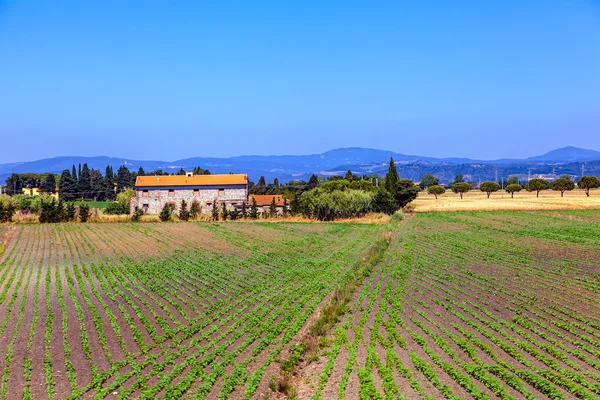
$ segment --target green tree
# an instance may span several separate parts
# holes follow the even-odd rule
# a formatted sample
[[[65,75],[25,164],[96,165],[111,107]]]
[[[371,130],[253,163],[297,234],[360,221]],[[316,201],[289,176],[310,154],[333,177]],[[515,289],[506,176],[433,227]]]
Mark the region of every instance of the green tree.
[[[269,216],[272,217],[277,217],[278,213],[277,211],[277,207],[275,197],[274,198],[273,196],[272,201],[269,207]]]
[[[577,184],[579,188],[584,189],[587,197],[591,196],[590,195],[590,189],[594,189],[600,187],[600,180],[595,176],[583,176],[578,180]]]
[[[373,194],[372,207],[374,212],[387,213],[385,214],[391,215],[395,213],[397,209],[396,201],[392,194],[383,187],[378,187],[374,195]]]
[[[387,191],[393,195],[396,191],[396,187],[400,179],[399,175],[396,168],[393,158],[390,158],[389,166],[385,178],[384,182],[384,186]]]
[[[435,186],[439,184],[439,180],[434,175],[430,174],[426,174],[421,177],[421,179],[419,183],[420,188],[424,190],[425,189],[430,187],[431,186]]]
[[[433,195],[434,195],[437,200],[437,196],[440,195],[444,194],[446,192],[445,188],[439,185],[431,185],[433,186],[429,186],[427,190],[428,194]]]
[[[230,210],[229,213],[229,217],[233,222],[233,220],[237,220],[240,214],[236,207],[235,209]]]
[[[257,185],[255,186],[263,187],[261,186],[266,186],[265,176],[261,176],[258,181]]]
[[[190,211],[190,215],[192,219],[195,219],[200,215],[201,211],[201,207],[200,203],[197,200],[193,200],[191,204]]]
[[[83,223],[87,222],[89,218],[90,214],[90,208],[88,204],[84,202],[80,204],[78,213],[79,215],[79,220]]]
[[[241,210],[241,214],[243,219],[247,218],[248,214],[247,210],[247,206],[244,200],[242,203]]]
[[[219,219],[219,212],[217,204],[217,203],[216,199],[213,203],[212,208],[212,217],[213,221],[218,221]]]
[[[463,198],[463,194],[466,193],[471,190],[471,185],[465,182],[458,182],[453,184],[452,189],[453,192],[459,194],[461,199]]]
[[[2,223],[11,222],[14,214],[15,212],[15,208],[12,202],[10,201],[4,201],[0,200],[0,223]]]
[[[280,186],[278,178],[274,178],[273,185],[274,187],[278,187]]]
[[[75,204],[72,202],[68,202],[65,208],[65,220],[69,222],[75,220],[76,211]]]
[[[350,181],[352,181],[354,177],[352,171],[350,170],[348,170],[345,175],[344,179]]]
[[[117,172],[117,176],[116,180],[117,184],[117,192],[121,192],[125,190],[127,188],[131,186],[131,174],[129,170],[124,166],[120,166]]]
[[[288,206],[287,198],[285,197],[282,199],[284,200],[283,203],[282,213],[285,218],[288,214],[289,213]]]
[[[319,184],[319,180],[317,175],[316,174],[312,174],[308,182],[308,187],[311,188],[317,187]]]
[[[229,214],[228,209],[227,211],[227,206],[225,202],[222,203],[221,217],[223,221],[226,221]]]
[[[514,198],[514,193],[516,192],[520,192],[522,189],[521,185],[519,184],[512,183],[512,184],[507,185],[505,189],[506,191],[507,192],[511,194],[511,198]]]
[[[405,179],[399,179],[396,184],[393,192],[390,192],[395,199],[397,205],[397,209],[404,207],[412,201],[418,196],[420,189],[413,181]]]
[[[171,206],[170,207],[169,203],[165,203],[159,215],[159,218],[162,222],[166,222],[170,220],[172,211]]]
[[[62,200],[67,201],[74,201],[77,196],[77,186],[73,179],[71,174],[70,174],[68,169],[66,169],[62,172],[59,184],[59,196]]]
[[[544,190],[547,190],[550,186],[548,181],[540,178],[534,178],[529,181],[528,186],[528,191],[535,191],[536,193],[536,197],[539,197],[539,193]]]
[[[144,211],[137,206],[135,206],[134,211],[131,218],[133,222],[139,222],[144,213]]]
[[[143,168],[143,167],[140,166],[137,173],[137,176],[145,176],[145,172]]]
[[[104,187],[104,178],[99,170],[92,169],[90,170],[91,180],[91,198],[95,201],[103,201],[106,199]]]
[[[75,165],[72,165],[72,169],[71,174],[73,180],[76,186],[77,186],[78,182],[78,178],[77,171]]]
[[[87,163],[84,163],[79,176],[78,185],[78,197],[85,199],[92,199],[92,188],[91,175]]]
[[[482,183],[481,182],[480,189],[481,191],[486,193],[488,199],[493,192],[498,192],[496,191],[500,190],[500,186],[497,182],[487,181]]]
[[[56,192],[56,177],[53,173],[49,173],[43,183],[43,185],[40,189],[44,192],[50,194],[52,194]]]
[[[252,219],[257,219],[258,217],[258,208],[256,200],[253,196],[252,199],[249,216]]]
[[[188,221],[190,216],[190,213],[187,208],[187,204],[185,200],[182,200],[181,203],[179,211],[179,219],[183,221]]]
[[[516,184],[519,185],[519,181],[518,177],[514,176],[509,176],[507,180],[507,186],[512,184]]]
[[[571,191],[575,189],[575,184],[570,178],[566,177],[561,177],[552,183],[552,190],[559,191],[561,192],[561,197],[563,197],[565,191]]]

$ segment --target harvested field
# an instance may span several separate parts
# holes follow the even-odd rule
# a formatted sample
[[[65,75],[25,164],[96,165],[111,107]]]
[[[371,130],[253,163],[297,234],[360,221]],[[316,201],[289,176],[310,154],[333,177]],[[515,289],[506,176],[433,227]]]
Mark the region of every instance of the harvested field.
[[[0,260],[0,399],[25,398],[253,398],[286,398],[278,384],[284,376],[288,391],[299,399],[456,398],[591,398],[600,397],[600,211],[578,211],[423,213],[387,225],[274,223],[159,223],[15,225]],[[340,288],[354,281],[345,310],[288,375],[282,372],[299,341],[304,340]],[[380,238],[387,238],[378,257],[372,257]]]
[[[474,190],[465,194],[462,200],[459,195],[448,191],[436,199],[433,195],[429,195],[422,191],[413,203],[415,212],[444,212],[467,211],[529,211],[552,210],[575,210],[600,209],[600,191],[592,189],[590,197],[586,197],[584,190],[576,190],[565,193],[563,198],[558,191],[541,191],[537,198],[536,193],[523,191],[514,194],[514,199],[508,193],[496,192],[488,199],[486,193]]]

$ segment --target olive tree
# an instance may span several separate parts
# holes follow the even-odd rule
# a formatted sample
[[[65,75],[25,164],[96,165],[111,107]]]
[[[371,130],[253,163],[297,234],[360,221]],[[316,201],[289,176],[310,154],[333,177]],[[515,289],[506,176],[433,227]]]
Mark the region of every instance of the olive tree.
[[[440,195],[444,194],[446,191],[444,187],[439,185],[438,185],[429,186],[429,187],[427,191],[429,193],[427,194],[434,195],[437,200],[437,196]]]
[[[575,186],[575,184],[570,178],[566,177],[562,177],[553,182],[552,186],[552,190],[559,191],[561,192],[561,197],[563,197],[565,191],[570,191],[574,190]]]
[[[536,197],[539,197],[539,193],[543,190],[545,190],[549,189],[549,183],[547,180],[539,178],[535,178],[530,180],[527,187],[528,187],[528,191],[535,191],[536,193]]]
[[[459,194],[461,199],[463,198],[463,194],[471,190],[471,185],[465,182],[458,182],[453,184],[452,189],[453,192]]]
[[[592,189],[600,187],[600,180],[595,176],[582,176],[577,183],[578,187],[585,190],[586,196],[588,196],[589,198],[590,189]]]
[[[522,190],[522,186],[518,184],[510,184],[505,188],[506,192],[507,192],[511,194],[511,198],[514,198],[514,194],[515,192],[519,192]]]
[[[496,192],[500,190],[500,186],[498,183],[490,181],[486,181],[488,182],[483,182],[480,186],[480,190],[487,193],[487,198],[489,198],[491,194],[491,193]]]

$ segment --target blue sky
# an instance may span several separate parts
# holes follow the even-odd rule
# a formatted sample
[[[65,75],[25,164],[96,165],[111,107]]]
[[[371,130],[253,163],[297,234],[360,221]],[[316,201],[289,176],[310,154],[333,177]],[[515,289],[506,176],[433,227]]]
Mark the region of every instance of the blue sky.
[[[244,154],[314,154],[338,147],[357,146],[387,149],[409,154],[481,158],[526,157],[568,144],[600,150],[600,4],[599,0],[441,1],[240,1],[216,2],[192,1],[98,1],[0,0],[0,163],[64,155],[105,155],[131,158],[172,160],[194,156],[228,156]]]

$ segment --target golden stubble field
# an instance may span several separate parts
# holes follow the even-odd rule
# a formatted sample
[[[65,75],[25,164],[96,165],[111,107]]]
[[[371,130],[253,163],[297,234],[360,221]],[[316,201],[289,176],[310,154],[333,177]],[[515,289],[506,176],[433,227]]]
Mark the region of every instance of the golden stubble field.
[[[459,195],[448,190],[445,194],[435,199],[434,195],[429,195],[425,192],[421,192],[418,197],[413,203],[415,212],[486,211],[523,211],[546,210],[593,209],[600,209],[600,190],[591,191],[590,197],[586,197],[584,190],[575,190],[567,193],[561,199],[560,192],[550,191],[542,191],[537,199],[536,193],[523,191],[515,194],[513,199],[509,193],[496,192],[492,194],[488,200],[486,193],[475,190],[465,194],[462,200]]]

